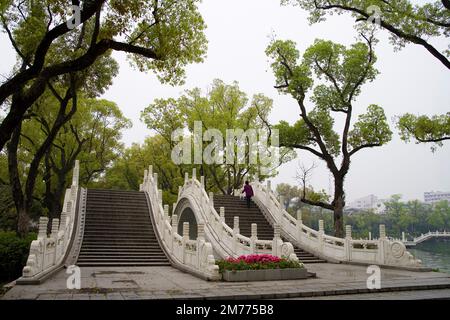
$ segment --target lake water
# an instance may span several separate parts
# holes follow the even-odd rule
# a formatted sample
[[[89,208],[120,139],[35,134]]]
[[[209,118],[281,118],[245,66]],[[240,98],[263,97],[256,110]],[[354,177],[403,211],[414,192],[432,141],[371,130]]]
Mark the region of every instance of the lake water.
[[[433,239],[424,242],[414,247],[406,249],[417,258],[422,260],[423,265],[434,269],[438,269],[443,272],[450,273],[450,239]]]

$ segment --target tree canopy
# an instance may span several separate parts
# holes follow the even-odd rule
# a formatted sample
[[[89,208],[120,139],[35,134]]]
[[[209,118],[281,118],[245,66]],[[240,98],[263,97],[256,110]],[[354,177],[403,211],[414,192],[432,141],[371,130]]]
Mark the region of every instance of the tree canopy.
[[[157,0],[109,1],[101,0],[81,1],[80,21],[81,25],[72,29],[65,16],[68,8],[65,1],[53,0],[38,1],[28,0],[1,0],[0,5],[0,15],[2,22],[2,28],[7,34],[19,58],[19,62],[12,72],[10,78],[0,85],[0,105],[8,110],[6,116],[0,124],[0,151],[10,138],[14,129],[22,120],[26,112],[44,92],[49,82],[58,77],[87,69],[100,57],[113,50],[127,52],[131,61],[139,70],[156,72],[161,81],[171,84],[178,84],[183,82],[185,66],[190,63],[201,62],[206,51],[207,41],[204,34],[205,24],[197,8],[197,0]]]
[[[173,133],[178,129],[183,128],[188,131],[188,136],[194,137],[196,123],[201,122],[199,130],[205,131],[205,137],[200,137],[201,141],[192,141],[192,149],[198,148],[198,154],[202,157],[205,153],[212,154],[212,159],[195,159],[195,151],[187,156],[188,164],[194,164],[205,177],[209,180],[224,194],[230,194],[233,190],[242,186],[245,177],[258,176],[261,180],[274,175],[279,165],[293,158],[294,153],[286,149],[282,149],[280,153],[280,161],[275,163],[269,170],[261,170],[268,165],[261,160],[260,153],[254,164],[250,159],[254,156],[251,146],[253,138],[242,135],[249,129],[260,129],[270,132],[268,117],[273,104],[272,100],[262,94],[255,94],[250,102],[246,93],[240,90],[237,82],[226,84],[220,80],[215,80],[206,95],[198,88],[188,90],[179,98],[157,99],[141,113],[141,118],[147,125],[149,129],[154,130],[163,137],[172,148],[176,147],[177,143],[173,138]],[[242,134],[238,133],[233,139],[231,144],[227,144],[223,141],[227,136],[227,129],[240,129]],[[240,160],[237,150],[238,143],[245,151]],[[226,156],[230,151],[233,156],[231,162],[225,160]],[[207,129],[211,129],[212,136],[206,135]],[[265,137],[260,135],[259,138],[270,139],[269,133]],[[270,149],[270,142],[268,142],[264,150]]]
[[[353,102],[360,93],[362,85],[375,79],[378,72],[374,66],[376,59],[373,47],[375,41],[372,34],[368,35],[362,34],[367,43],[359,42],[348,47],[325,40],[318,40],[304,52],[302,59],[293,41],[274,40],[265,51],[271,59],[276,83],[275,87],[282,93],[290,95],[296,100],[300,110],[300,119],[292,125],[283,120],[276,126],[280,131],[280,145],[286,147],[310,152],[326,163],[335,180],[334,197],[332,203],[302,199],[305,203],[319,206],[334,211],[336,236],[343,236],[342,212],[345,202],[343,183],[350,166],[350,158],[362,149],[382,146],[391,140],[392,133],[389,128],[383,109],[375,104],[368,106],[366,113],[360,114],[352,127]],[[340,115],[344,115],[344,124],[341,135],[335,129],[335,119]],[[308,94],[314,107],[309,111],[306,99]],[[340,156],[341,164],[336,163]]]
[[[436,115],[429,117],[424,115],[418,116],[409,113],[405,114],[398,118],[397,122],[397,126],[400,132],[400,136],[403,141],[408,142],[412,139],[416,141],[416,143],[433,143],[435,144],[431,147],[434,152],[437,147],[441,147],[443,145],[443,141],[450,140],[450,111],[446,114],[442,115]]]
[[[376,0],[313,0],[281,0],[282,5],[297,5],[306,10],[310,13],[309,20],[312,23],[320,22],[325,20],[327,15],[349,13],[355,18],[356,22],[363,21],[372,21],[379,22],[379,25],[390,33],[390,40],[396,50],[401,49],[408,43],[413,43],[423,47],[435,58],[450,70],[450,45],[444,50],[439,49],[435,44],[433,40],[440,37],[446,37],[447,39],[450,34],[450,0],[445,0],[435,1],[430,3],[416,4],[409,0],[398,0],[394,1]]]

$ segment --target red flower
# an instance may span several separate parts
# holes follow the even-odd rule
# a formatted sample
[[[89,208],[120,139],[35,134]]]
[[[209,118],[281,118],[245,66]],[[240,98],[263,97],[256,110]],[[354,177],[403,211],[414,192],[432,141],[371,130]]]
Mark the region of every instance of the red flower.
[[[252,254],[250,255],[244,255],[240,256],[236,259],[234,258],[229,258],[228,257],[227,262],[233,263],[237,263],[244,262],[248,264],[261,263],[277,263],[284,260],[280,258],[272,255],[266,254]]]

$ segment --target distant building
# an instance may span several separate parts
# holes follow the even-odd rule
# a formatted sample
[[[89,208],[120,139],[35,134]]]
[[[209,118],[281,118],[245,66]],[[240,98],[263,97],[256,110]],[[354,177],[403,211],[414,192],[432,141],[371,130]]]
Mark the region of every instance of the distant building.
[[[373,213],[382,214],[385,212],[385,207],[384,203],[387,200],[383,199],[379,199],[374,195],[373,194],[365,197],[360,198],[347,204],[345,208],[345,209],[350,212],[359,211],[372,210],[375,212]]]
[[[424,192],[424,202],[427,203],[431,204],[434,203],[444,200],[446,200],[450,202],[450,192],[444,192],[436,191],[438,192],[431,191],[433,192]]]

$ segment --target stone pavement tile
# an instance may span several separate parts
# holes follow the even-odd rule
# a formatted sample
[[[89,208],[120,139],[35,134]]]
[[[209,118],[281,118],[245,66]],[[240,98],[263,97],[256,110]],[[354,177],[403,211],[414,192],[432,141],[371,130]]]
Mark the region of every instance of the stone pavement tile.
[[[170,294],[165,290],[155,290],[157,291],[147,292],[138,292],[138,295],[143,297],[146,299],[171,299],[171,294]]]
[[[48,294],[40,294],[37,299],[40,300],[54,300],[56,296],[55,294],[50,294],[46,293]]]
[[[141,298],[135,291],[124,291],[126,292],[121,292],[121,294],[125,300],[137,300]]]
[[[2,300],[35,300],[38,298],[38,294],[37,294],[34,292],[27,292],[22,291],[18,292],[12,293],[9,292],[4,295],[1,299]]]
[[[56,300],[72,300],[73,296],[73,294],[71,293],[64,293],[60,294],[56,294],[55,299]]]
[[[107,293],[106,295],[106,299],[109,300],[124,300],[124,298],[121,294],[120,292],[113,292],[111,293]]]
[[[85,279],[81,279],[81,288],[96,288],[97,286],[97,280],[94,278],[87,278]]]
[[[73,294],[73,295],[72,299],[75,300],[89,300],[89,294],[86,294],[81,293],[77,294]]]
[[[92,300],[105,300],[107,299],[106,294],[89,294],[89,299]]]

